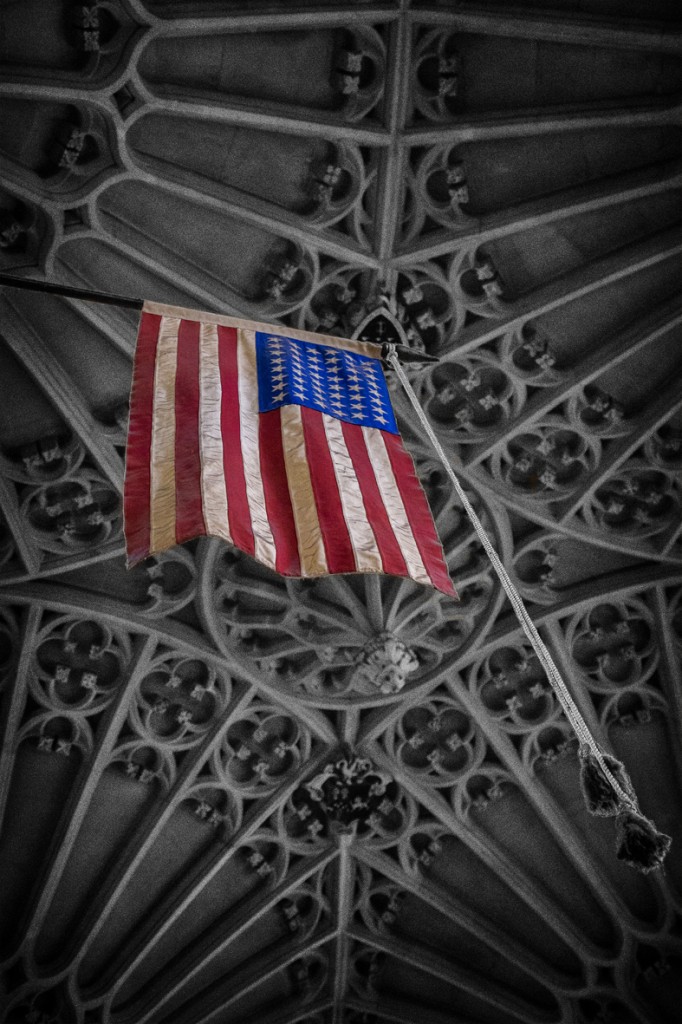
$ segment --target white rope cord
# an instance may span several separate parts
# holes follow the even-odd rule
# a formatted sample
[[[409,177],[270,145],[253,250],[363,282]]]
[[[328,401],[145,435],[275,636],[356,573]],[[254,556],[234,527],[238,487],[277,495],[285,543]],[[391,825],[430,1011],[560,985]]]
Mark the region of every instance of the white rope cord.
[[[431,443],[436,451],[475,530],[498,576],[522,628],[541,664],[568,720],[582,745],[589,747],[603,772],[622,804],[635,810],[636,804],[623,790],[609,769],[598,746],[571,695],[512,581],[486,533],[480,520],[468,499],[455,474],[446,455],[421,406],[398,359],[394,345],[387,345],[387,358],[397,375]]]

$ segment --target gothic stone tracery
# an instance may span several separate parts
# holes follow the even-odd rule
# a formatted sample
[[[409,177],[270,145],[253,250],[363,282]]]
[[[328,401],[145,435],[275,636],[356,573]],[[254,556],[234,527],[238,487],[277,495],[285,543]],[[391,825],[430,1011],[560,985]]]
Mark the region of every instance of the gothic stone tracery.
[[[288,4],[122,0],[51,4],[26,0],[0,9],[0,270],[339,334],[391,332],[374,310],[388,307],[412,347],[439,362],[408,368],[421,402],[597,737],[628,766],[644,809],[675,840],[663,873],[640,877],[614,859],[611,823],[587,818],[578,792],[576,742],[438,465],[395,387],[393,399],[433,509],[460,604],[405,581],[367,577],[285,582],[218,541],[193,542],[125,572],[120,503],[134,322],[131,312],[5,290],[0,298],[0,821],[0,1012],[9,1024],[213,1024],[217,1021],[330,1024],[454,1019],[572,1024],[655,1024],[675,1018],[680,960],[680,582],[679,131],[675,119],[681,84],[677,14],[669,0],[506,5],[423,2]]]

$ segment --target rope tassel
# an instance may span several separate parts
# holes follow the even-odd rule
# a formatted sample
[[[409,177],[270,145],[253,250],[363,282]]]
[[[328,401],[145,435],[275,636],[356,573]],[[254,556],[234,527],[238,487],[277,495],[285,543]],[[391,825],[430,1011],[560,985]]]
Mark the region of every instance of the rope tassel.
[[[580,784],[589,814],[600,816],[616,816],[623,806],[623,802],[604,773],[596,757],[588,745],[582,745],[579,751],[580,765]],[[622,763],[608,754],[602,754],[602,758],[612,776],[616,779],[621,789],[634,806],[636,799],[631,781]]]
[[[653,823],[640,814],[632,784],[623,765],[616,759],[602,752],[590,731],[521,598],[485,531],[484,527],[467,497],[398,360],[395,345],[387,344],[385,354],[386,360],[395,371],[424,430],[439,457],[461,503],[474,527],[477,536],[489,558],[525,635],[530,643],[565,714],[580,743],[581,772],[579,778],[589,813],[602,816],[616,816],[617,856],[627,864],[645,873],[660,867],[671,844],[671,838],[657,831]]]
[[[616,820],[617,848],[617,857],[629,865],[644,873],[660,868],[671,844],[671,837],[658,831],[652,822],[632,808],[622,808]]]

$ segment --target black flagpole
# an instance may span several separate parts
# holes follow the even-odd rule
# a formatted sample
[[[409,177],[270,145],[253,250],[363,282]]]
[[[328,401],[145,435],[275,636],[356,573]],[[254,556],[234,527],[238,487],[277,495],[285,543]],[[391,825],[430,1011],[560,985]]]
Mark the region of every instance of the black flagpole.
[[[91,302],[116,306],[141,311],[145,300],[86,289],[76,288],[54,284],[30,278],[22,278],[4,274],[0,274],[0,286],[41,292],[67,298],[73,298]],[[393,348],[404,362],[438,362],[438,358],[409,348],[403,345],[394,345]],[[381,351],[382,358],[386,362],[389,349],[385,343]]]
[[[9,273],[0,273],[0,287],[25,289],[30,292],[42,292],[48,295],[58,295],[66,299],[81,299],[85,302],[98,302],[110,306],[120,306],[125,309],[141,309],[144,304],[144,299],[134,299],[126,295],[113,295],[109,292],[96,292],[88,288],[70,288],[66,285],[51,285],[45,281],[37,281],[33,278],[15,278]],[[405,345],[393,345],[393,349],[403,362],[438,362],[437,356],[418,351]],[[387,361],[389,346],[383,344],[381,348],[381,354],[386,365],[390,366]]]
[[[143,300],[139,299],[91,290],[52,284],[34,279],[15,277],[10,275],[0,274],[0,285],[15,288],[41,292],[58,296],[117,306],[140,311],[144,304]]]

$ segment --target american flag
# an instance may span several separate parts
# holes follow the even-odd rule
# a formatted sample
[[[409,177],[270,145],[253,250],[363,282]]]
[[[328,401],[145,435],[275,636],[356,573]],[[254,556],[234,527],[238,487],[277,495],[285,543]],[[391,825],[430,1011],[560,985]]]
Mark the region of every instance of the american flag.
[[[124,495],[125,532],[129,564],[201,535],[219,536],[282,575],[309,578],[334,573],[378,572],[408,577],[456,597],[426,498],[398,431],[376,345],[145,302],[140,322],[133,374]]]

